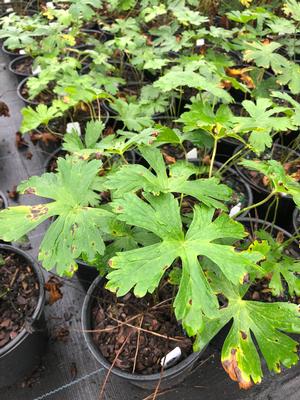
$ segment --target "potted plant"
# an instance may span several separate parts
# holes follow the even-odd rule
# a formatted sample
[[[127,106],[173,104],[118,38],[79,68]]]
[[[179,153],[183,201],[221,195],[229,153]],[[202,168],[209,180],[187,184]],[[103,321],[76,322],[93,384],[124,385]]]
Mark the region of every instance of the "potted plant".
[[[223,349],[223,365],[233,378],[239,381],[242,388],[261,381],[260,363],[248,330],[256,327],[246,316],[262,312],[266,317],[264,328],[270,330],[280,345],[288,344],[289,358],[279,358],[286,367],[296,362],[295,341],[279,334],[277,329],[289,332],[298,332],[297,305],[281,302],[267,304],[243,299],[251,282],[265,274],[261,261],[265,258],[265,242],[256,241],[242,249],[240,243],[246,235],[243,226],[224,213],[213,219],[217,207],[226,209],[224,202],[230,194],[230,189],[213,178],[193,180],[188,179],[195,166],[182,163],[174,164],[171,169],[171,176],[167,175],[164,163],[158,150],[143,145],[140,150],[146,160],[154,167],[155,175],[137,165],[126,165],[101,179],[96,175],[100,167],[100,162],[96,160],[86,161],[74,155],[58,162],[58,174],[46,174],[40,178],[32,178],[20,187],[21,191],[55,198],[54,202],[37,206],[29,206],[3,211],[0,215],[3,239],[10,240],[16,236],[16,225],[18,235],[22,235],[52,215],[58,215],[47,233],[42,245],[39,258],[47,269],[56,266],[59,273],[72,273],[76,267],[76,258],[84,253],[90,260],[104,254],[104,233],[113,214],[127,225],[148,231],[157,239],[144,243],[141,247],[112,254],[106,288],[122,297],[133,290],[134,295],[140,298],[173,282],[170,310],[174,309],[175,316],[187,334],[192,338],[194,349],[202,349],[217,331],[231,319],[243,312],[244,319],[235,322]],[[192,222],[186,222],[181,213],[181,198],[188,195],[194,197],[201,205],[195,205]],[[95,190],[110,189],[114,201],[108,207],[92,208],[87,204],[95,206]],[[259,343],[270,369],[277,369],[277,361],[269,358],[270,349],[263,341]],[[91,231],[97,229],[97,240],[82,241],[82,228],[87,233],[88,226]],[[128,379],[144,385],[147,380],[153,381],[154,377],[142,378],[137,374],[130,373]],[[82,320],[93,325],[84,325],[85,330],[96,328],[89,314]],[[253,365],[250,370],[239,349],[243,349],[246,358],[253,356]],[[89,215],[94,215],[99,222],[98,226],[88,224]],[[121,375],[115,368],[119,353],[115,351],[115,362],[109,367],[114,373]],[[69,175],[69,183],[76,176],[77,188],[70,187],[65,180]],[[91,311],[91,291],[88,296],[85,310]],[[61,231],[62,226],[66,227],[67,222],[73,234],[65,236],[66,230]],[[280,316],[276,323],[271,318],[276,309]],[[222,294],[229,302],[220,303],[217,294]],[[69,245],[61,247],[62,238],[68,239]],[[233,375],[234,364],[241,372]],[[137,334],[138,328],[133,324],[133,334]],[[119,348],[125,342],[118,338]],[[260,339],[259,331],[255,330],[256,338]],[[146,329],[140,321],[140,329]],[[176,380],[179,378],[175,367]],[[79,179],[84,174],[86,180]],[[116,319],[118,312],[111,317]],[[255,208],[255,204],[247,208]],[[181,371],[181,362],[178,367]]]

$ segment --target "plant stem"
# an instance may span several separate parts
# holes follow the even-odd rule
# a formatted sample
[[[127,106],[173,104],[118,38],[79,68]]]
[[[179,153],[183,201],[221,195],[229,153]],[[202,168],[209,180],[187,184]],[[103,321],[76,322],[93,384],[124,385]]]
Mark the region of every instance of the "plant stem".
[[[221,167],[219,168],[218,173],[222,173],[221,172],[227,164],[228,164],[236,158],[238,158],[240,155],[245,149],[243,147],[242,149],[238,151],[238,152],[234,154],[224,163],[223,163]]]
[[[217,150],[218,138],[214,136],[214,144],[212,156],[210,165],[209,174],[209,178],[213,177],[212,176],[214,164],[215,159]]]
[[[231,218],[236,218],[243,213],[252,209],[260,206],[264,204],[272,198],[277,192],[272,191],[266,198],[257,203],[247,207],[241,210],[236,214]]]

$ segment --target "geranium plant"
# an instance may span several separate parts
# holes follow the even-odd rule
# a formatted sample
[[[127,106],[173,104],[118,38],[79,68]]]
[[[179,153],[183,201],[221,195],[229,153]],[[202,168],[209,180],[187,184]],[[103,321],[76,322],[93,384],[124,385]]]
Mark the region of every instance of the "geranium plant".
[[[13,16],[4,20],[0,34],[12,48],[36,49],[41,67],[39,75],[28,80],[27,87],[31,100],[46,90],[51,97],[50,103],[23,109],[22,134],[44,125],[52,134],[51,121],[63,117],[73,122],[81,122],[80,113],[85,112],[86,132],[57,133],[64,138],[62,150],[68,155],[58,159],[56,171],[31,178],[19,186],[19,192],[44,197],[39,205],[11,207],[0,212],[0,238],[8,241],[17,240],[50,218],[51,222],[40,247],[39,258],[44,268],[69,276],[75,272],[80,258],[107,276],[106,288],[118,296],[154,297],[165,283],[173,285],[172,310],[185,333],[192,338],[195,351],[201,350],[225,327],[229,328],[222,350],[221,361],[229,376],[245,389],[262,380],[261,353],[270,371],[277,372],[298,362],[297,341],[287,334],[300,332],[299,307],[299,262],[297,258],[297,233],[288,238],[274,235],[274,217],[269,234],[261,230],[250,236],[245,222],[239,216],[276,200],[276,208],[282,198],[300,208],[299,169],[292,173],[280,162],[275,160],[272,153],[274,144],[287,142],[297,150],[299,143],[299,67],[296,61],[296,39],[294,43],[294,59],[288,59],[291,52],[290,36],[299,34],[299,5],[293,0],[287,1],[282,11],[274,5],[251,7],[252,1],[241,1],[239,10],[230,10],[223,4],[208,7],[209,17],[202,14],[201,2],[144,0],[140,2],[119,0],[107,1],[56,0],[54,8],[43,8],[43,17],[30,19]],[[227,204],[238,189],[229,187],[219,176],[240,165],[255,174],[262,174],[269,192],[231,214]],[[87,41],[84,49],[79,46],[83,28],[92,26],[102,30],[103,39]],[[232,146],[241,145],[220,164],[218,150],[228,141]],[[269,295],[268,300],[254,294],[261,286]],[[104,108],[109,114],[109,123],[105,126],[101,113]],[[219,21],[216,11],[223,8],[227,12]],[[270,153],[270,159],[263,159],[266,151]],[[17,21],[13,29],[8,21]]]

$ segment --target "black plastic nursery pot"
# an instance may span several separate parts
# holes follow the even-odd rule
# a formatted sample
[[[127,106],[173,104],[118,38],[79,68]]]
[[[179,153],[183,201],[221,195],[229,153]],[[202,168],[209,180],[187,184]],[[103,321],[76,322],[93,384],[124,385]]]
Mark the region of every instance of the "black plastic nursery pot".
[[[0,244],[0,252],[13,253],[22,257],[32,268],[36,276],[39,287],[39,298],[33,315],[26,321],[26,325],[18,335],[6,345],[0,349],[0,388],[13,385],[32,372],[32,371],[38,364],[45,351],[47,340],[46,326],[43,313],[45,300],[44,283],[44,279],[41,270],[35,261],[31,257],[21,250],[13,246],[4,244]]]
[[[297,208],[295,208],[293,215],[293,230],[294,232],[299,234],[300,232],[300,210]]]
[[[82,260],[78,259],[79,260],[76,260],[78,267],[76,271],[76,276],[77,276],[80,283],[85,290],[87,292],[89,288],[93,282],[98,276],[99,278],[99,271],[94,267],[88,264]]]
[[[13,59],[9,64],[9,69],[17,78],[20,82],[25,78],[28,77],[33,76],[32,69],[33,59],[29,56],[23,55]],[[22,71],[21,69],[18,70],[22,64],[26,64],[26,68]]]
[[[107,370],[111,369],[111,373],[127,381],[136,386],[149,390],[154,390],[157,386],[158,382],[160,381],[159,389],[166,389],[180,384],[190,373],[193,368],[199,360],[204,351],[192,353],[187,357],[174,366],[164,370],[163,374],[158,373],[150,375],[146,375],[134,374],[125,372],[120,369],[115,367],[111,368],[111,365],[103,355],[95,344],[92,337],[92,308],[95,297],[94,293],[99,287],[103,287],[106,281],[105,278],[98,276],[90,287],[87,293],[83,304],[82,313],[82,328],[85,340],[89,349],[99,364]]]
[[[106,36],[104,32],[96,29],[89,29],[83,28],[85,29],[81,29],[81,32],[89,36],[93,36],[94,38],[95,39],[102,43],[106,41],[107,40]],[[76,49],[83,50],[93,49],[95,47],[94,44],[88,43],[83,43],[75,46]]]
[[[268,202],[261,206],[255,209],[259,218],[263,219],[267,218],[272,223],[273,219],[276,224],[285,229],[290,229],[292,222],[292,216],[295,206],[294,202],[290,196],[281,195],[279,198],[279,202],[277,210],[275,210],[275,201],[272,206],[272,199]],[[253,191],[254,203],[260,202],[264,199],[269,195],[270,191],[269,187],[265,186],[261,184],[257,184],[246,171],[246,169],[241,166],[236,162],[234,166],[240,176],[249,184]],[[285,162],[298,159],[300,158],[300,154],[293,150],[281,145],[275,143],[273,146],[273,149],[278,152],[284,154],[289,154],[289,158],[284,160]],[[235,151],[238,152],[242,147],[238,146]]]
[[[6,197],[4,193],[0,191],[0,212],[3,208],[4,209],[8,207],[8,202]]]
[[[5,47],[4,43],[3,43],[1,48],[3,53],[8,56],[11,60],[15,60],[14,59],[21,56],[22,55],[18,49],[14,50],[10,50]]]
[[[32,9],[20,10],[21,9],[14,11],[14,10],[12,11],[8,4],[8,6],[1,14],[1,10],[0,12],[0,18],[5,17],[7,16],[13,12],[15,12],[19,15],[28,16],[33,16],[37,11]]]
[[[0,191],[0,212],[6,208],[8,207],[8,203],[7,198],[4,193]],[[0,239],[0,244],[3,243],[8,243],[6,242],[5,242],[1,240]]]
[[[23,93],[22,93],[27,82],[30,77],[31,76],[27,77],[26,77],[22,80],[20,82],[17,87],[17,94],[18,96],[26,105],[35,106],[39,105],[41,103],[48,105],[52,104],[51,103],[51,100],[47,101],[41,101],[41,102],[35,99],[30,99],[24,96]]]
[[[241,143],[232,138],[223,138],[218,142],[216,159],[222,161],[222,160],[230,158],[234,153],[236,149],[240,144]]]

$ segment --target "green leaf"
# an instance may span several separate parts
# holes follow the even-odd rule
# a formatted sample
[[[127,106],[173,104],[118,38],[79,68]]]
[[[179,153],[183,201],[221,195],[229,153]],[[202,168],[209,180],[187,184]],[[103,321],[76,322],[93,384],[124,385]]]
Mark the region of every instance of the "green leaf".
[[[275,160],[262,161],[256,160],[243,160],[240,164],[244,167],[250,170],[254,170],[259,172],[268,177],[270,182],[273,193],[284,193],[292,196],[294,201],[299,208],[300,206],[300,184],[294,179],[290,176],[286,174],[283,165],[279,162]]]
[[[294,34],[295,32],[295,26],[292,21],[287,20],[289,19],[278,17],[274,17],[271,22],[268,22],[267,25],[269,26],[272,31],[272,33],[278,34],[282,34],[284,33],[285,35]]]
[[[274,52],[281,47],[281,44],[276,42],[263,42],[265,43],[257,42],[249,43],[247,45],[249,49],[245,51],[244,56],[244,60],[248,62],[253,60],[258,67],[262,67],[267,69],[270,68],[276,73],[282,73],[288,65],[288,60],[280,54]]]
[[[152,232],[162,240],[158,244],[120,253],[111,259],[110,265],[114,270],[108,274],[108,281],[107,288],[116,292],[120,296],[124,295],[133,288],[136,296],[141,297],[148,292],[152,293],[157,287],[163,275],[179,257],[182,263],[182,275],[177,295],[174,303],[176,318],[182,322],[189,335],[194,335],[202,329],[202,312],[212,317],[218,308],[218,301],[203,271],[198,256],[205,256],[215,263],[228,279],[235,283],[242,282],[247,270],[252,268],[254,263],[261,258],[260,253],[253,252],[251,261],[245,252],[235,252],[233,247],[216,243],[219,239],[230,238],[236,239],[244,237],[245,233],[242,225],[234,221],[224,214],[212,221],[214,209],[205,207],[195,207],[193,221],[187,233],[183,232],[178,201],[170,194],[164,194],[157,196],[144,193],[144,197],[148,203],[131,193],[127,193],[124,197],[113,202],[114,208],[120,219],[130,225],[137,226]]]
[[[277,373],[281,371],[281,365],[288,368],[297,363],[298,359],[297,352],[297,342],[286,335],[282,332],[293,333],[300,333],[299,307],[295,304],[283,303],[264,303],[260,302],[243,300],[234,290],[227,289],[228,302],[228,306],[220,309],[215,317],[209,319],[204,316],[204,324],[205,328],[198,336],[194,346],[194,350],[202,350],[209,342],[220,330],[224,326],[233,318],[233,323],[222,349],[221,359],[224,368],[232,379],[238,382],[241,388],[248,389],[254,383],[260,383],[263,375],[260,359],[256,346],[253,341],[252,335],[254,335],[259,348],[267,363],[269,370]]]
[[[104,123],[101,121],[95,120],[97,121],[89,121],[86,126],[85,135],[85,143],[87,148],[91,148],[94,147],[101,135],[105,127]]]
[[[262,267],[271,272],[272,276],[269,286],[274,296],[280,296],[284,295],[284,288],[283,284],[282,279],[284,279],[288,286],[290,296],[300,296],[300,281],[299,277],[300,269],[300,262],[287,258],[276,263],[272,260],[265,261],[262,265]]]
[[[273,97],[278,98],[285,101],[286,102],[290,103],[292,106],[293,107],[289,109],[292,110],[291,120],[292,124],[299,128],[300,124],[300,103],[299,103],[292,97],[288,94],[284,92],[284,93],[277,91],[272,92],[272,94]],[[290,129],[294,129],[296,128],[292,128]]]
[[[150,127],[153,123],[152,118],[152,110],[147,109],[141,104],[130,102],[120,99],[116,99],[112,105],[111,103],[111,107],[118,113],[117,120],[122,121],[128,129],[136,131],[140,131],[144,128]]]
[[[263,270],[261,273],[261,277],[271,278],[269,285],[273,295],[277,297],[285,295],[285,287],[283,284],[283,280],[286,282],[290,296],[293,297],[294,295],[299,296],[300,292],[300,278],[299,280],[300,265],[299,261],[287,255],[285,251],[285,242],[281,243],[277,241],[268,233],[262,230],[254,233],[262,242],[257,244],[255,249],[264,254],[265,260],[261,263],[261,267]],[[264,250],[262,252],[262,246],[264,246]]]
[[[70,14],[75,18],[81,18],[81,17],[85,20],[90,20],[95,14],[93,7],[96,8],[100,8],[102,3],[102,1],[98,0],[79,0],[81,1],[75,0],[58,0],[64,2],[71,3],[69,10]]]
[[[269,99],[265,98],[258,98],[255,103],[248,100],[243,101],[242,104],[249,115],[248,117],[235,117],[233,120],[236,125],[234,129],[237,132],[250,132],[249,143],[256,153],[260,153],[265,150],[266,147],[271,147],[272,144],[271,131],[281,132],[293,127],[291,119],[286,116],[277,117],[277,114],[286,112],[288,108],[274,106],[273,102]]]
[[[246,24],[252,20],[258,19],[257,18],[257,14],[256,14],[250,10],[246,10],[242,11],[243,12],[236,10],[229,12],[226,14],[230,20],[244,24]]]
[[[72,132],[65,134],[63,139],[64,141],[63,145],[63,149],[70,153],[76,153],[81,152],[81,150],[85,149],[84,145],[82,141],[77,132],[77,131],[72,130]]]
[[[299,94],[300,92],[300,66],[297,64],[293,62],[289,62],[286,66],[282,74],[277,77],[278,82],[282,85],[288,85],[289,89],[291,90],[292,94]]]
[[[188,26],[189,24],[197,26],[199,26],[203,24],[208,21],[208,18],[204,16],[200,15],[199,11],[194,11],[187,7],[182,4],[178,4],[174,9],[173,3],[170,8],[170,10],[182,25]]]
[[[27,107],[22,109],[23,120],[20,129],[21,133],[26,133],[30,131],[35,129],[41,125],[46,125],[53,119],[63,115],[63,111],[54,106],[48,107],[44,104],[40,104],[34,109],[31,107]]]
[[[0,213],[0,237],[6,241],[15,241],[49,218],[55,216],[55,220],[47,231],[40,247],[39,259],[47,270],[55,268],[59,274],[72,274],[77,267],[76,260],[83,252],[93,259],[98,253],[103,255],[105,246],[102,239],[101,226],[103,220],[111,215],[108,211],[98,208],[91,208],[99,204],[97,189],[101,178],[97,175],[102,162],[95,160],[88,162],[70,157],[58,159],[58,173],[46,173],[39,177],[35,176],[20,184],[18,189],[21,193],[32,194],[53,200],[52,202],[33,206],[19,206],[9,208]]]
[[[291,16],[295,21],[300,22],[300,6],[298,1],[294,0],[286,0],[284,5],[283,8],[284,13],[288,16]]]
[[[154,87],[159,88],[163,92],[167,92],[171,91],[175,89],[180,89],[186,86],[187,87],[194,88],[211,93],[215,97],[223,100],[228,103],[232,101],[232,98],[229,93],[219,87],[219,81],[214,82],[210,81],[199,73],[187,70],[188,71],[171,70],[161,77],[154,83]]]
[[[163,157],[159,149],[143,146],[139,148],[141,155],[155,171],[156,175],[143,166],[138,164],[134,165],[124,165],[117,171],[109,176],[106,183],[108,188],[114,191],[115,196],[119,197],[130,191],[137,191],[141,189],[155,194],[164,193],[181,193],[185,195],[190,195],[206,205],[218,208],[225,209],[224,201],[230,199],[232,192],[230,188],[225,185],[219,183],[217,178],[189,180],[187,179],[198,171],[192,164],[185,162],[179,162],[169,167],[170,177],[168,177]]]
[[[190,110],[184,113],[180,117],[179,122],[182,122],[184,125],[184,132],[189,132],[201,128],[207,131],[212,132],[215,126],[218,124],[229,129],[232,124],[231,120],[232,120],[233,115],[230,109],[227,105],[221,105],[215,113],[211,104],[200,101],[196,101],[189,106]]]

